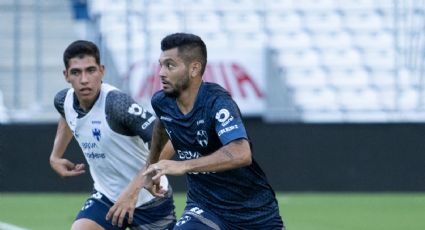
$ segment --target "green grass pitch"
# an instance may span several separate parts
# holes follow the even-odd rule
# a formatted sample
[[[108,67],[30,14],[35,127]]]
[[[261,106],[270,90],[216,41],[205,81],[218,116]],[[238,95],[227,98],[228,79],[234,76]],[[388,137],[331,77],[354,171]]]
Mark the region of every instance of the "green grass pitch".
[[[280,209],[288,230],[411,230],[420,230],[425,229],[425,193],[278,193],[277,197],[279,201]],[[32,230],[64,230],[69,229],[73,219],[85,200],[88,194],[61,193],[0,193],[0,225],[5,223]],[[184,207],[185,197],[183,193],[176,193],[175,197],[176,213],[179,218]]]

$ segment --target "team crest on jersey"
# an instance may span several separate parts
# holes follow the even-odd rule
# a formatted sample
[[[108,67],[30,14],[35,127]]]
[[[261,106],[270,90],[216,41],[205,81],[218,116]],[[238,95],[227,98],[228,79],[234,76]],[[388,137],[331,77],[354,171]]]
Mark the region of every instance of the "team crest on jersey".
[[[197,134],[196,138],[197,142],[203,147],[206,147],[208,144],[208,137],[207,132],[203,130],[199,130],[198,132],[197,130]]]
[[[101,132],[100,129],[96,128],[94,128],[93,130],[92,128],[92,133],[94,138],[98,141],[100,141],[101,136]]]

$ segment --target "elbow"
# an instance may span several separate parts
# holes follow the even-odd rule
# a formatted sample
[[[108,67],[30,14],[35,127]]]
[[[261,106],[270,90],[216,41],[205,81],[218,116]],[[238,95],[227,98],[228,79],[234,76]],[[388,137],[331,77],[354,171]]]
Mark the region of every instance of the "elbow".
[[[243,167],[248,166],[252,164],[252,158],[251,151],[247,151],[249,152],[244,153],[240,160],[240,166]]]

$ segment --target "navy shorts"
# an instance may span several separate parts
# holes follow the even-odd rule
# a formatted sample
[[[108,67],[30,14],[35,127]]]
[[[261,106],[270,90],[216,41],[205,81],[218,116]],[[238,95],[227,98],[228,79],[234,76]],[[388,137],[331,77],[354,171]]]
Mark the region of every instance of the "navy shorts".
[[[171,189],[170,189],[165,198],[155,198],[151,201],[136,208],[133,215],[133,221],[131,225],[128,224],[128,216],[126,216],[123,223],[124,227],[113,226],[111,220],[106,221],[106,215],[113,203],[100,192],[94,192],[87,200],[76,217],[76,220],[83,218],[93,220],[107,230],[123,230],[127,228],[142,230],[159,229],[163,230],[168,229],[173,229],[174,224],[176,223],[176,219],[174,209],[174,204]]]
[[[285,228],[281,217],[278,212],[268,216],[264,221],[258,223],[252,224],[247,224],[244,226],[238,226],[233,223],[229,223],[224,220],[218,216],[214,213],[201,207],[195,203],[190,202],[186,207],[181,218],[177,222],[173,230],[223,230],[246,229],[256,229],[279,230],[284,230]]]

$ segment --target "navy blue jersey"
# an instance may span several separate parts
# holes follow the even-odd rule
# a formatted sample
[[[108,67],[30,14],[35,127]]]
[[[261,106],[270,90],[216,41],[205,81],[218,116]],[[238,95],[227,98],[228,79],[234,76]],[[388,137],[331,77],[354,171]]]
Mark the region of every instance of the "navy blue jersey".
[[[175,98],[166,96],[162,90],[156,93],[152,99],[152,106],[164,126],[180,160],[187,160],[199,158],[211,154],[232,141],[243,138],[248,140],[248,136],[241,118],[239,108],[229,94],[219,84],[203,82],[201,86],[193,109],[186,115],[182,114],[177,105]],[[243,224],[255,223],[257,219],[263,219],[278,208],[274,193],[266,178],[264,173],[254,159],[250,166],[219,172],[187,172],[188,187],[187,202],[195,202],[207,209],[211,210],[230,223]]]

